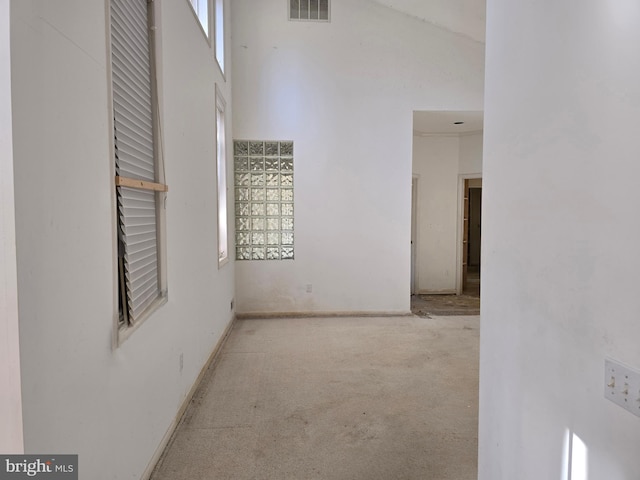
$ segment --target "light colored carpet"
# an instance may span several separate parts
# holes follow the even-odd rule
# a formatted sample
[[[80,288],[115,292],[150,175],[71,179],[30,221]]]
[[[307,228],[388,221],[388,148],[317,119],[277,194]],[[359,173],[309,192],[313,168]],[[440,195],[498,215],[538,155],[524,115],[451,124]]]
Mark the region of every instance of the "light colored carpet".
[[[477,417],[479,316],[456,317],[324,318],[252,320],[238,320],[216,364],[207,374],[173,439],[155,471],[152,480],[291,479],[381,480],[394,479],[470,480],[477,478]]]

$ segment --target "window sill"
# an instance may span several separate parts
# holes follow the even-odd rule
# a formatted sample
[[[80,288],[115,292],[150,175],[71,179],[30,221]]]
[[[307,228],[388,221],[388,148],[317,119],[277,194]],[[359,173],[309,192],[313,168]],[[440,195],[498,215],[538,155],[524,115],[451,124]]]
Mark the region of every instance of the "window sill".
[[[126,340],[130,338],[135,331],[151,316],[162,306],[167,303],[168,299],[166,293],[159,297],[151,304],[134,324],[129,326],[121,326],[117,327],[116,335],[117,335],[116,341],[114,347],[117,348],[121,346]]]

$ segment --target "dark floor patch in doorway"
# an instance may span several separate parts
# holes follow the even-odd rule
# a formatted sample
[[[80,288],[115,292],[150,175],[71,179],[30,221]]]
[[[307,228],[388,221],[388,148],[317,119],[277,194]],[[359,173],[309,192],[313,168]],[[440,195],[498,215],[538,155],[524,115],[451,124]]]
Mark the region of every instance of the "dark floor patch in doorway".
[[[428,318],[432,316],[447,316],[476,315],[480,315],[480,299],[479,295],[471,295],[466,293],[461,295],[413,295],[411,298],[411,309],[412,313],[418,316]]]

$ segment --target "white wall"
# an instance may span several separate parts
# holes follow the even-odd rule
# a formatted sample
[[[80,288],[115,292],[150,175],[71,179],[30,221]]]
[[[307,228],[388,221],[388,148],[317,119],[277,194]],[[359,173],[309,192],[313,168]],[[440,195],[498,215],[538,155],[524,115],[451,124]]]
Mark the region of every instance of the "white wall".
[[[421,0],[374,0],[416,17],[443,27],[455,32],[461,33],[478,41],[485,41],[485,18],[486,0],[431,0],[427,1]]]
[[[483,271],[480,398],[479,479],[569,479],[563,467],[563,445],[567,430],[576,435],[587,445],[588,476],[575,474],[570,478],[620,480],[636,479],[640,470],[640,420],[604,398],[604,359],[608,355],[640,370],[637,273],[640,267],[637,187],[640,176],[638,121],[640,114],[640,4],[632,1],[604,2],[593,0],[577,2],[491,0],[488,7],[483,219]]]
[[[102,480],[140,478],[201,369],[231,319],[230,305],[234,287],[233,261],[220,270],[217,265],[215,154],[215,82],[220,82],[230,113],[231,96],[187,1],[155,1],[161,18],[157,31],[161,39],[160,71],[165,167],[169,189],[166,216],[168,303],[155,312],[124,344],[112,351],[112,325],[117,316],[115,208],[109,122],[106,2],[50,1],[11,2],[11,38],[14,124],[16,222],[25,451],[79,453],[81,477]],[[179,354],[184,353],[184,370],[179,370]]]
[[[295,144],[295,262],[236,262],[238,312],[405,312],[409,310],[410,272],[410,235],[412,140],[413,110],[482,110],[484,45],[366,0],[346,0],[332,3],[331,23],[287,22],[286,4],[278,0],[237,0],[232,3],[234,43],[234,138],[294,140]],[[305,285],[312,284],[313,293],[305,293]]]
[[[0,383],[1,387],[0,392],[0,451],[6,454],[23,452],[23,443],[18,318],[15,229],[13,156],[13,150],[11,116],[11,88],[9,0],[0,0]]]
[[[455,136],[446,136],[428,137],[414,136],[413,149],[413,172],[418,178],[418,192],[416,214],[416,292],[421,293],[453,293],[456,289],[457,256],[458,188],[459,138]]]
[[[482,174],[482,133],[469,135],[455,136],[427,136],[413,135],[413,174],[418,177],[416,256],[416,289],[418,293],[455,293],[458,287],[460,244],[460,175]]]
[[[470,175],[476,175],[480,176],[482,172],[483,144],[483,133],[477,133],[475,134],[461,135],[460,138],[458,167],[459,169],[459,174]]]

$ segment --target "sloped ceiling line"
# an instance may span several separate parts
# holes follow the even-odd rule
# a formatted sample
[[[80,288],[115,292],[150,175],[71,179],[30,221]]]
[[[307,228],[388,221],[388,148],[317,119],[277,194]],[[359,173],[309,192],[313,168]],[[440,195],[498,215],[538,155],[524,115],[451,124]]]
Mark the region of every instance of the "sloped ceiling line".
[[[428,23],[438,28],[481,44],[485,44],[486,0],[369,0],[377,4],[418,20]]]

